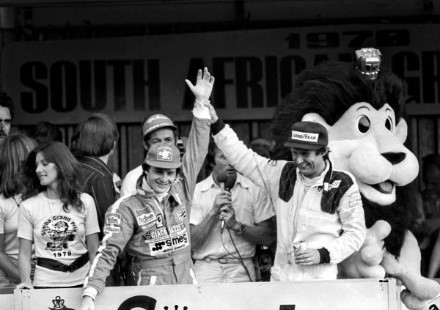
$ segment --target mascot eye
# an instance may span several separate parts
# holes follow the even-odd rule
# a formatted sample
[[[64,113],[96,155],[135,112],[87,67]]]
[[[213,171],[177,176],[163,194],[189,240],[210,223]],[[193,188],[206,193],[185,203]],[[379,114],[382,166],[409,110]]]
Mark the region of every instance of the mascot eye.
[[[387,117],[387,118],[385,122],[385,126],[388,130],[392,131],[393,129],[393,121],[391,117]]]
[[[358,128],[359,132],[364,133],[368,132],[370,128],[370,121],[368,117],[364,115],[363,115],[358,118]]]

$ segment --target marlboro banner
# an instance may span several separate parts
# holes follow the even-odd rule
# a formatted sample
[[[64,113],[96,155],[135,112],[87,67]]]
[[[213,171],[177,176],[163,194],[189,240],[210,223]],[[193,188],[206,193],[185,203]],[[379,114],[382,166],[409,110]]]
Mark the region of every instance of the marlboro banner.
[[[183,80],[188,77],[194,84],[198,69],[206,65],[216,79],[211,100],[217,109],[220,116],[229,120],[253,120],[270,119],[282,98],[292,91],[297,75],[303,70],[323,60],[352,61],[353,52],[360,47],[378,47],[384,56],[384,66],[390,68],[407,82],[408,92],[414,99],[408,106],[407,112],[411,115],[440,114],[440,28],[429,25],[388,24],[384,25],[343,25],[277,29],[151,36],[102,39],[36,42],[18,42],[7,45],[2,52],[2,89],[13,98],[16,108],[16,124],[31,124],[41,121],[49,121],[62,124],[76,123],[86,114],[97,112],[113,115],[117,122],[139,122],[149,113],[163,112],[176,121],[190,120],[193,97]]]

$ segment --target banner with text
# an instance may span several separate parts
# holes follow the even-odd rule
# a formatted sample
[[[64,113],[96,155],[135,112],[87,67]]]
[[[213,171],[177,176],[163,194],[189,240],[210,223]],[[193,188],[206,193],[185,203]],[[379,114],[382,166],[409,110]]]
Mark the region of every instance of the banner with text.
[[[96,299],[96,309],[115,310],[172,310],[239,310],[243,309],[264,310],[306,310],[315,309],[362,310],[371,310],[373,304],[375,310],[389,310],[398,309],[399,301],[398,287],[394,279],[360,279],[356,280],[318,281],[288,283],[274,282],[198,285],[152,286],[130,287],[112,287],[106,288],[103,294]],[[74,289],[53,289],[16,291],[16,301],[15,310],[69,310],[80,309],[82,288]]]
[[[112,114],[117,122],[140,122],[146,114],[164,112],[177,121],[190,121],[193,98],[184,81],[185,77],[195,83],[197,69],[207,66],[216,79],[212,101],[221,117],[230,120],[247,120],[270,119],[282,98],[292,91],[297,75],[304,69],[324,60],[352,61],[353,52],[360,47],[378,47],[384,56],[384,65],[407,81],[409,93],[415,101],[407,106],[409,114],[440,114],[440,28],[432,25],[387,24],[383,25],[343,25],[240,31],[81,40],[34,42],[18,42],[7,45],[2,52],[2,89],[13,98],[16,108],[16,124],[30,124],[48,120],[55,123],[76,123],[89,113],[98,112]]]

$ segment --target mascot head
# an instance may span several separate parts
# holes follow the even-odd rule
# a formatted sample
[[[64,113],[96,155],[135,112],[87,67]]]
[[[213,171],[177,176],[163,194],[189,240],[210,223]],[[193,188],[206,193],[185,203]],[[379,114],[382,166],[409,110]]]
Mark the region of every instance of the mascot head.
[[[289,158],[289,150],[284,149],[283,144],[288,138],[292,124],[298,121],[310,121],[319,122],[327,128],[329,135],[330,156],[336,168],[345,170],[353,174],[357,182],[364,201],[364,207],[369,204],[374,215],[369,216],[370,210],[366,210],[367,225],[371,225],[380,218],[401,222],[398,226],[407,226],[408,219],[400,220],[393,219],[402,212],[394,206],[399,199],[398,188],[407,185],[417,177],[419,168],[417,158],[404,145],[407,135],[407,124],[403,116],[403,108],[407,99],[404,95],[404,84],[397,76],[388,71],[378,70],[373,75],[365,68],[369,67],[366,54],[362,54],[358,64],[325,62],[302,72],[297,80],[294,91],[283,100],[274,117],[272,130],[275,141],[274,159]],[[377,50],[370,49],[375,57],[381,57]],[[377,211],[386,215],[377,215]],[[370,217],[373,223],[367,223]],[[390,252],[399,253],[399,249]]]

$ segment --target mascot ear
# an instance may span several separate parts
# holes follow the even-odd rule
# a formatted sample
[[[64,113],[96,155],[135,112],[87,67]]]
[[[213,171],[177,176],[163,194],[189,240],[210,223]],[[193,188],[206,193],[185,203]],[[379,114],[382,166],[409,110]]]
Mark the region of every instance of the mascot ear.
[[[331,126],[329,125],[328,124],[322,116],[316,113],[307,113],[302,117],[301,121],[306,121],[319,123],[324,126],[327,130],[328,131],[330,130]]]
[[[402,118],[400,118],[398,123],[396,127],[396,132],[395,134],[398,139],[402,144],[406,141],[408,128],[406,121]]]

